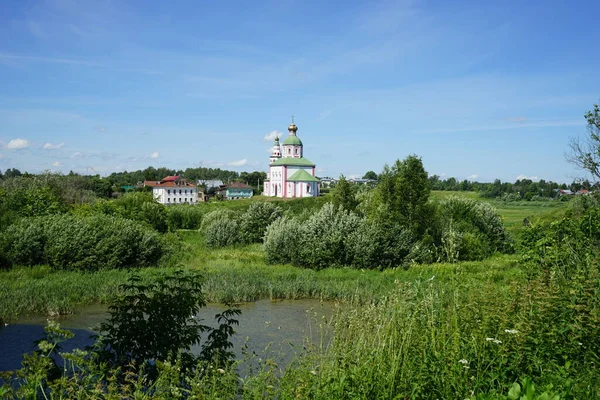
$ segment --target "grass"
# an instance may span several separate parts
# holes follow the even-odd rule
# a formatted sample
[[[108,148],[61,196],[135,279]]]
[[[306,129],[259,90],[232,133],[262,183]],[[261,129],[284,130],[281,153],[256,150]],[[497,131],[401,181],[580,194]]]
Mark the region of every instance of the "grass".
[[[515,231],[522,227],[526,218],[531,222],[535,222],[542,218],[559,218],[566,210],[569,203],[560,201],[529,201],[507,202],[495,199],[480,198],[478,192],[444,191],[432,191],[432,199],[439,200],[452,196],[456,196],[465,197],[487,202],[495,208],[502,217],[505,228],[510,231]]]

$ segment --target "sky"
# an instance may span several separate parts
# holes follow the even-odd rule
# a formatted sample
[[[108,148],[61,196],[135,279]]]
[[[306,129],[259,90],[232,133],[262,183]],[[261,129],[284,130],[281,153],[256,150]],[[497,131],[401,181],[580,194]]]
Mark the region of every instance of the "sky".
[[[502,1],[459,0],[414,1],[166,1],[8,0],[0,2],[0,169],[15,168],[30,172],[51,171],[106,174],[155,167],[216,167],[241,171],[266,170],[275,130],[285,138],[292,114],[304,145],[304,155],[317,165],[317,176],[361,176],[367,171],[381,172],[383,165],[416,153],[430,174],[482,181],[530,178],[567,182],[586,175],[564,160],[570,138],[586,135],[585,113],[600,101],[599,1],[512,0]]]

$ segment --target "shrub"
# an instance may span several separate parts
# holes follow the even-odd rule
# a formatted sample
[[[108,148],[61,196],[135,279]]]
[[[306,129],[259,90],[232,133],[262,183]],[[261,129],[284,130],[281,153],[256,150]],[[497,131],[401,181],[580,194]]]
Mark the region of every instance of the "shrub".
[[[266,228],[264,239],[264,246],[266,262],[271,264],[280,263],[290,263],[297,264],[298,250],[297,241],[301,234],[301,226],[297,219],[289,217],[283,217],[276,220]]]
[[[213,248],[222,247],[241,243],[241,238],[239,230],[239,225],[237,221],[230,219],[217,219],[211,224],[207,226],[205,231],[206,245]]]
[[[410,231],[399,226],[394,225],[388,226],[384,226],[368,220],[362,220],[359,226],[348,237],[347,242],[347,246],[350,257],[351,263],[354,267],[361,268],[395,267],[401,265],[410,253],[414,242],[413,237]]]
[[[173,231],[179,229],[193,229],[191,230],[199,229],[201,225],[204,213],[203,209],[199,206],[183,205],[175,205],[167,207],[167,223],[169,230]]]
[[[242,241],[245,243],[257,243],[262,242],[266,231],[267,227],[282,215],[282,211],[280,207],[268,202],[256,202],[251,204],[247,211],[241,216],[240,223],[240,230]]]
[[[440,221],[442,227],[441,238],[442,251],[447,261],[453,262],[459,260],[477,260],[482,259],[496,251],[505,250],[507,240],[507,236],[502,223],[502,219],[493,207],[487,203],[462,197],[452,196],[441,202],[439,207]]]
[[[235,219],[236,214],[233,210],[222,208],[220,208],[207,213],[202,220],[200,229],[204,232],[206,232],[206,229],[215,222],[218,221],[231,219]]]
[[[10,263],[24,265],[48,264],[55,269],[75,269],[88,270],[155,265],[167,259],[174,249],[167,238],[132,221],[120,218],[98,215],[82,218],[66,215],[26,218],[21,220],[7,229],[2,238],[4,251]]]

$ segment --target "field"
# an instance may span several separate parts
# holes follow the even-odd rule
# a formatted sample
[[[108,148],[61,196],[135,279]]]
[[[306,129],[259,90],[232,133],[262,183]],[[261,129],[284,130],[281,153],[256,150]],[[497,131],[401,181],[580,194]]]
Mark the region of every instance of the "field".
[[[408,269],[391,269],[383,272],[345,268],[316,271],[285,265],[267,265],[261,245],[241,246],[210,250],[204,246],[202,235],[197,231],[181,231],[177,233],[182,237],[184,257],[179,267],[201,269],[206,277],[205,287],[207,299],[212,302],[231,301],[235,302],[252,301],[263,298],[280,299],[312,298],[363,303],[386,294],[394,285],[394,280],[407,281],[427,278],[436,275],[440,280],[467,270],[474,280],[510,281],[520,271],[518,267],[519,257],[514,255],[503,255],[479,262],[468,262],[453,264],[416,265]],[[15,268],[9,271],[0,272],[0,320],[14,321],[20,316],[31,314],[55,315],[72,313],[79,305],[108,302],[117,292],[118,285],[126,280],[131,272],[126,270],[112,270],[89,273],[69,271],[53,271],[44,265],[32,268]],[[502,216],[506,227],[514,231],[522,227],[523,218],[538,218],[563,212],[567,203],[562,202],[542,203],[506,203],[490,200]],[[245,208],[251,200],[208,203],[207,207]],[[299,209],[319,206],[302,200],[279,202],[285,207]],[[475,197],[477,193],[467,192],[432,192],[434,200],[453,195]],[[154,268],[140,268],[135,271],[143,276],[156,272]]]

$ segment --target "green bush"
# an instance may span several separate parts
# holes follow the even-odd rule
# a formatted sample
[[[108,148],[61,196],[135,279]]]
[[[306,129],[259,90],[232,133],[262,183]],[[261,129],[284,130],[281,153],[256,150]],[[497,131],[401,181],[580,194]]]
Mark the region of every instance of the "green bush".
[[[2,236],[2,244],[8,261],[14,265],[26,265],[47,264],[56,269],[96,270],[100,269],[157,265],[165,260],[172,254],[174,247],[168,238],[161,235],[132,221],[121,218],[99,215],[81,218],[67,215],[25,218],[8,228]]]
[[[240,217],[240,231],[243,243],[262,243],[267,227],[277,219],[281,217],[282,213],[281,208],[269,202],[256,202],[251,204],[246,212]]]
[[[214,224],[215,222],[224,220],[235,219],[237,215],[235,211],[225,208],[218,208],[218,209],[211,211],[204,215],[201,224],[200,229],[205,233],[208,227]]]
[[[501,217],[493,207],[487,203],[463,197],[451,196],[439,203],[439,223],[441,227],[441,241],[442,253],[447,261],[453,262],[459,260],[480,260],[497,251],[506,250],[507,236],[503,226]]]
[[[237,221],[232,219],[218,219],[206,227],[205,232],[206,246],[214,248],[223,247],[238,244],[241,242],[241,236],[239,230],[239,225]]]
[[[298,252],[298,246],[297,241],[301,234],[301,226],[298,220],[290,217],[285,216],[276,220],[268,226],[265,233],[264,246],[266,262],[270,264],[274,264],[278,263],[282,264],[291,263],[296,264],[300,262]]]
[[[410,231],[398,226],[384,226],[371,221],[363,220],[356,230],[350,233],[347,240],[347,246],[351,263],[354,267],[361,268],[395,267],[403,264],[406,258],[411,252],[414,241],[413,236]]]
[[[198,205],[193,206],[191,205],[175,205],[167,207],[166,211],[169,230],[174,231],[178,229],[186,229],[195,230],[200,228],[204,213],[203,208]]]

